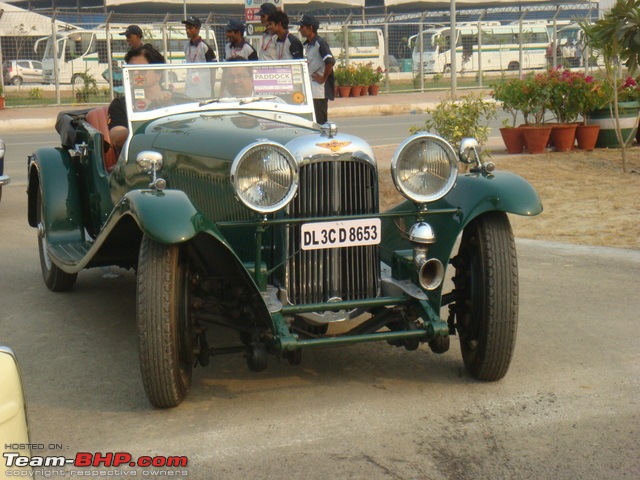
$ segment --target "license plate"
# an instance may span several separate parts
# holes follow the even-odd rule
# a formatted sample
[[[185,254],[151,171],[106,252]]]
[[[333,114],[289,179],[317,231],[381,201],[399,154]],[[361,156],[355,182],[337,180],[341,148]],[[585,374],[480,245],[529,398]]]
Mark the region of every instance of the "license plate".
[[[379,218],[372,218],[370,219],[365,219],[331,222],[308,223],[301,226],[301,246],[302,250],[309,250],[350,247],[354,246],[375,245],[379,244],[381,239],[381,222]]]

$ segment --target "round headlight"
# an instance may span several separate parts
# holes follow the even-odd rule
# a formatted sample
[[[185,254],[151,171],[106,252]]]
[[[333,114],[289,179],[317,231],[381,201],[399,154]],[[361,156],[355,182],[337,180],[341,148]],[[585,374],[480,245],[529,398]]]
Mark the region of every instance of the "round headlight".
[[[298,183],[298,169],[296,161],[290,152],[280,144],[267,141],[260,141],[246,147],[236,156],[231,167],[231,182],[240,201],[251,209],[261,213],[268,213],[276,211],[287,205],[295,195]]]
[[[391,164],[391,171],[394,184],[403,196],[417,203],[425,203],[435,201],[446,195],[453,186],[457,177],[457,157],[455,152],[448,142],[435,135],[425,133],[421,133],[410,137],[401,144],[394,154]]]

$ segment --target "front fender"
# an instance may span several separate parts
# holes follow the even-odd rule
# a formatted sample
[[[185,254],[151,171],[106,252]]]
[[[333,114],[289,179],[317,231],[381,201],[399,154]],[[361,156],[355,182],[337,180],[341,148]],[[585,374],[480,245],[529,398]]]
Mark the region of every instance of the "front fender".
[[[394,265],[396,259],[412,249],[412,245],[407,239],[406,233],[419,218],[432,226],[436,236],[436,242],[429,246],[429,257],[439,259],[446,267],[458,235],[473,219],[489,211],[500,211],[520,215],[533,216],[542,212],[542,204],[536,191],[524,178],[509,172],[495,172],[495,174],[471,173],[459,176],[454,187],[445,197],[428,205],[426,212],[420,212],[412,202],[406,201],[395,207],[390,211],[406,213],[401,219],[383,218],[383,237],[381,252],[383,261],[390,265]],[[440,289],[430,292],[426,292],[431,302],[437,307],[440,303]],[[444,209],[444,213],[437,212]]]
[[[80,193],[78,189],[76,168],[70,155],[64,148],[40,148],[34,152],[29,166],[28,185],[28,222],[30,226],[37,227],[37,197],[39,189],[42,195],[42,205],[47,236],[50,243],[69,243],[82,241],[84,237],[84,231]]]
[[[158,242],[166,244],[180,243],[191,239],[202,229],[203,217],[192,203],[184,192],[177,190],[156,191],[152,190],[134,190],[125,194],[123,198],[116,207],[116,211],[122,214],[127,213],[133,216],[143,233]]]

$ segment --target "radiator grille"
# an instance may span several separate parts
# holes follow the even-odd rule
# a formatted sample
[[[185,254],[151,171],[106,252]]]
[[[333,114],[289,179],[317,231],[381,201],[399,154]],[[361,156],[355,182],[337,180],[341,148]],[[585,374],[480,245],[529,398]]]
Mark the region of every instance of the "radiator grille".
[[[378,246],[362,246],[333,249],[304,251],[300,250],[300,225],[289,228],[287,284],[290,302],[297,304],[325,302],[331,298],[339,297],[343,300],[350,300],[377,297],[380,269]],[[298,218],[356,214],[376,214],[378,210],[378,191],[376,170],[372,165],[354,160],[334,161],[328,162],[316,162],[300,167],[300,181],[298,194],[290,206],[290,216]]]

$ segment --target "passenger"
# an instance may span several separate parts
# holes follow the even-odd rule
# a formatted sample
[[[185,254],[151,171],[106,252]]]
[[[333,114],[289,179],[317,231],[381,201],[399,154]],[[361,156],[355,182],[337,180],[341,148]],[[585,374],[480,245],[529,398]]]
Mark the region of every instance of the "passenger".
[[[226,90],[231,97],[239,98],[250,97],[254,97],[253,86],[253,68],[247,65],[243,65],[242,67],[238,68],[229,69],[225,71],[224,80]]]
[[[108,113],[108,120],[110,143],[119,153],[129,134],[128,125],[128,120],[125,97],[121,97],[113,100],[109,106]],[[143,86],[145,94],[145,99],[150,105],[154,103],[166,103],[171,97],[171,92],[164,90],[161,85],[162,71],[147,71],[140,74],[145,77],[138,80],[136,77],[136,82],[140,82]],[[125,62],[128,64],[162,64],[166,63],[165,58],[159,52],[149,45],[145,45],[142,47],[128,52],[125,56]]]
[[[311,86],[317,123],[322,124],[326,123],[328,119],[328,100],[334,100],[334,89],[335,81],[333,71],[335,60],[329,47],[326,41],[316,34],[319,27],[319,21],[311,15],[305,14],[299,23],[299,30],[302,36],[307,39],[304,43],[311,81]]]
[[[143,40],[142,42],[143,34],[142,29],[137,25],[130,25],[125,31],[119,34],[126,37],[126,41],[129,46],[129,51],[139,48],[143,47]]]
[[[265,29],[261,39],[260,46],[258,53],[259,60],[277,60],[277,55],[276,48],[277,36],[270,31],[267,25],[269,21],[268,18],[269,14],[278,11],[276,6],[271,3],[263,3],[258,13],[260,17],[261,22]]]
[[[258,55],[254,48],[244,40],[244,32],[245,26],[243,22],[235,19],[231,19],[225,28],[226,32],[226,36],[229,41],[225,47],[225,60],[229,61],[233,59],[239,58],[251,60],[258,60]]]
[[[276,57],[278,60],[283,59],[304,59],[304,51],[302,43],[297,37],[289,32],[289,19],[286,13],[280,11],[276,11],[268,15],[268,27],[269,31],[277,36],[276,49]]]

